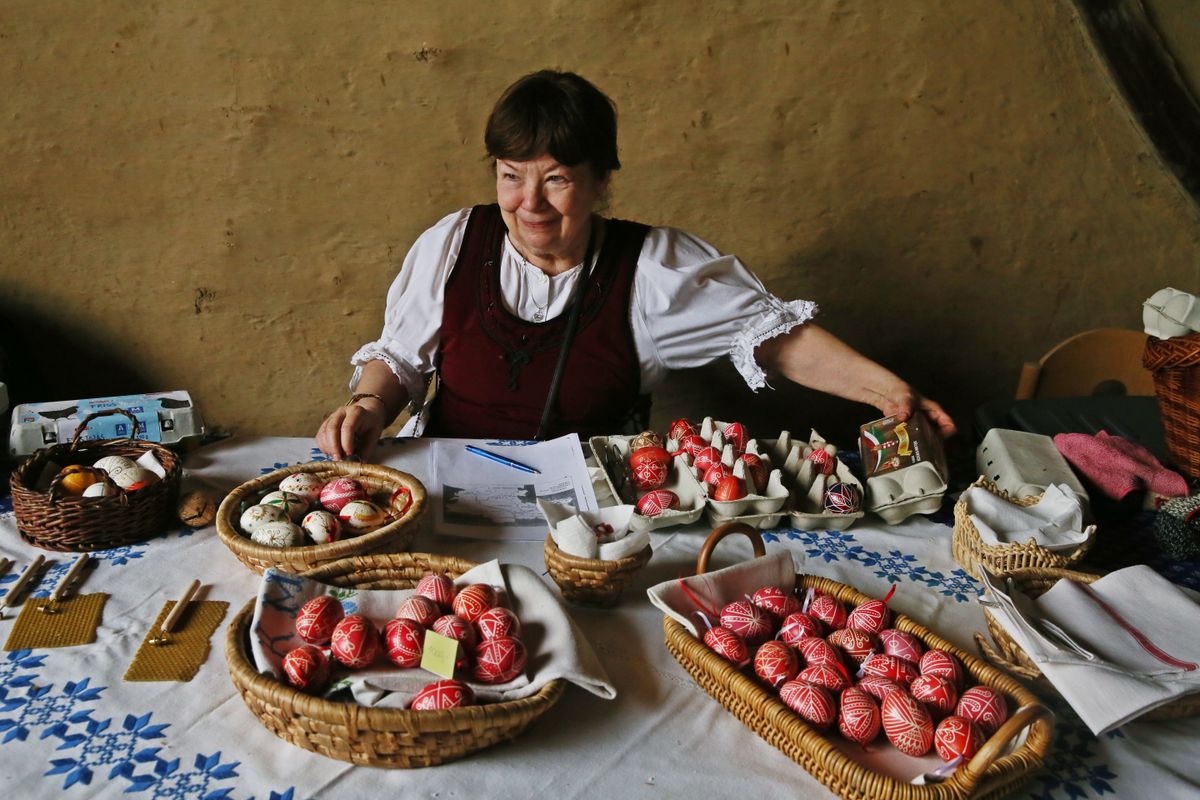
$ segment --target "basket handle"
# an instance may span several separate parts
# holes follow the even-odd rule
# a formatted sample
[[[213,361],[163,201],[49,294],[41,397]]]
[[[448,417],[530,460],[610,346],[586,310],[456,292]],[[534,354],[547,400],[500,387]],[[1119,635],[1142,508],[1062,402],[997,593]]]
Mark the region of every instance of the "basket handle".
[[[97,418],[117,414],[124,414],[131,422],[131,435],[119,441],[131,441],[137,436],[138,424],[136,417],[126,409],[115,408],[91,413],[83,420],[77,428],[71,443],[69,452],[74,455],[78,448],[83,434],[91,422]]]
[[[960,767],[967,796],[973,794],[973,789],[993,762],[1000,756],[1002,751],[1015,736],[1027,726],[1043,718],[1053,718],[1053,711],[1040,703],[1031,703],[1020,708],[1005,722],[968,762]]]
[[[64,496],[61,492],[61,486],[62,482],[66,476],[61,470],[52,480],[48,489],[49,505],[54,506]],[[106,484],[111,488],[115,490],[115,495],[121,498],[122,502],[127,502],[127,491],[115,483],[107,472],[103,470],[98,470],[102,475],[102,482]]]
[[[707,537],[697,557],[696,574],[699,575],[707,572],[709,559],[717,543],[728,535],[734,533],[742,533],[750,539],[753,547],[753,551],[756,557],[763,557],[766,553],[765,544],[758,530],[743,522],[729,522],[714,529]]]

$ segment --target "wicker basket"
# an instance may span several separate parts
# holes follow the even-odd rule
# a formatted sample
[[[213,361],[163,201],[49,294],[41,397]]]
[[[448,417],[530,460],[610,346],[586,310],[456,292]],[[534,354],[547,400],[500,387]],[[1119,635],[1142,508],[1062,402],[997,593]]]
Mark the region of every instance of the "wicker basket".
[[[583,558],[568,554],[557,546],[552,536],[547,535],[544,546],[544,558],[550,574],[559,587],[565,599],[578,604],[602,607],[610,607],[616,605],[624,588],[630,583],[636,572],[648,563],[652,555],[652,548],[648,545],[641,552],[615,561]]]
[[[987,662],[1025,680],[1040,691],[1057,692],[1037,666],[985,606],[984,611],[987,628],[996,646],[992,647],[981,633],[975,633],[975,639],[983,657]],[[1006,573],[1003,578],[1012,578],[1015,590],[1035,598],[1047,591],[1062,579],[1091,584],[1101,576],[1088,573],[1061,569],[1031,568]],[[1137,718],[1144,721],[1194,716],[1200,712],[1200,693],[1184,696]]]
[[[247,567],[260,574],[270,566],[296,574],[337,559],[377,552],[398,552],[408,547],[416,534],[419,520],[426,510],[426,493],[423,484],[410,474],[383,466],[356,462],[324,461],[284,467],[242,484],[227,495],[218,508],[216,520],[218,535],[225,544]],[[244,508],[257,503],[259,497],[276,487],[283,478],[299,472],[312,473],[325,482],[340,477],[349,477],[361,482],[376,503],[393,512],[393,519],[380,528],[365,534],[324,544],[281,548],[258,544],[239,531],[240,516]],[[392,502],[394,493],[402,489],[407,491],[406,503],[395,509]]]
[[[1160,340],[1148,336],[1143,356],[1143,366],[1152,372],[1163,426],[1166,447],[1176,466],[1193,479],[1200,479],[1200,333]]]
[[[293,744],[315,753],[354,764],[393,768],[426,767],[448,762],[517,736],[558,701],[565,690],[565,680],[553,679],[534,695],[522,699],[441,711],[420,711],[366,707],[318,698],[301,692],[255,670],[249,649],[250,626],[254,605],[252,600],[235,616],[226,634],[226,657],[232,681],[248,707],[273,734]],[[306,577],[338,586],[377,589],[413,588],[423,574],[434,572],[456,577],[476,565],[460,559],[426,554],[406,553],[346,558],[307,572]]]
[[[1069,550],[1050,550],[1033,542],[1001,545],[992,545],[983,541],[969,514],[965,494],[954,505],[954,524],[952,536],[952,553],[955,560],[975,577],[979,577],[979,565],[985,566],[994,573],[1034,567],[1063,568],[1075,564],[1084,557],[1094,542],[1096,534],[1094,527],[1084,542]],[[1041,497],[1035,496],[1016,499],[982,475],[970,488],[983,489],[1017,506],[1029,506],[1038,503]]]
[[[878,774],[843,753],[827,737],[789,710],[775,695],[706,647],[682,626],[667,616],[664,626],[667,647],[698,684],[752,730],[798,763],[838,796],[863,800],[942,800],[1001,797],[1010,794],[1041,768],[1052,741],[1053,724],[1050,712],[1022,685],[904,616],[896,615],[893,627],[917,636],[926,646],[952,652],[976,681],[1002,692],[1015,712],[972,758],[943,783],[919,786]],[[849,586],[814,576],[797,576],[797,588],[813,587],[850,605],[871,599]],[[740,531],[755,541],[755,553],[764,552],[758,532],[745,524],[735,523],[715,529],[703,546],[696,572],[706,571],[708,557],[714,545],[727,534]],[[1012,752],[1001,756],[1002,749],[1025,727],[1030,725],[1028,737]]]
[[[90,551],[107,549],[140,542],[162,533],[173,517],[182,473],[180,458],[172,451],[158,444],[129,438],[85,441],[81,438],[92,421],[103,416],[122,413],[131,420],[133,432],[137,430],[137,419],[125,410],[108,410],[90,414],[83,420],[70,443],[56,445],[37,451],[12,474],[10,484],[18,531],[25,540],[38,547],[58,551]],[[45,492],[35,489],[38,479],[51,461],[61,467],[76,464],[88,465],[105,456],[122,456],[135,460],[150,451],[166,471],[164,478],[134,491],[127,491],[104,479],[116,491],[108,496],[87,498],[64,495],[57,477]]]

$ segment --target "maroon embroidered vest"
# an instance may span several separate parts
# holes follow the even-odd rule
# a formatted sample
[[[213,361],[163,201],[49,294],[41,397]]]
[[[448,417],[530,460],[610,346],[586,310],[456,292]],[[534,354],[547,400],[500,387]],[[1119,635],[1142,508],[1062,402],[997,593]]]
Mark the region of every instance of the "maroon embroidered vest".
[[[424,435],[445,437],[531,439],[536,435],[563,340],[568,312],[541,323],[525,322],[504,308],[499,278],[506,229],[498,205],[475,206],[470,215],[459,256],[446,287],[439,347],[440,390],[432,405]],[[563,374],[549,438],[575,431],[584,436],[618,432],[639,399],[640,371],[630,322],[633,279],[647,226],[609,219]]]

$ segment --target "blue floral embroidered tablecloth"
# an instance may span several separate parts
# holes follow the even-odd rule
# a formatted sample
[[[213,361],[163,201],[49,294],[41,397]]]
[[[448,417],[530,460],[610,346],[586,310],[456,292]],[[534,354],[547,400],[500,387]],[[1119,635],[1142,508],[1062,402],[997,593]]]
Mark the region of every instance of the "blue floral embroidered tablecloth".
[[[644,597],[647,586],[689,573],[708,529],[697,527],[652,534],[655,555],[614,611],[568,608],[588,636],[620,695],[612,702],[575,689],[517,740],[437,768],[382,771],[323,758],[285,743],[266,730],[244,705],[229,680],[223,650],[225,627],[234,614],[256,591],[259,581],[221,544],[212,527],[196,531],[180,526],[147,543],[100,552],[80,591],[110,593],[96,644],[82,647],[0,653],[0,784],[10,797],[298,800],[305,798],[424,797],[454,799],[551,795],[558,797],[831,797],[808,773],[743,726],[700,689],[664,649],[660,615]],[[799,571],[838,579],[880,598],[895,584],[894,606],[973,652],[972,633],[984,629],[977,583],[951,559],[949,501],[941,513],[888,527],[871,517],[843,532],[806,532],[783,528],[765,532],[768,550],[789,549]],[[1043,771],[1013,797],[1060,799],[1091,797],[1193,797],[1200,794],[1200,719],[1133,724],[1097,739],[1060,703],[1055,747]],[[206,585],[207,599],[228,600],[231,610],[213,640],[213,650],[197,677],[189,683],[125,683],[121,678],[152,619],[196,576]],[[227,489],[272,469],[321,457],[309,439],[238,439],[198,450],[187,461],[188,475]],[[494,557],[543,570],[541,543],[462,540],[422,530],[413,548],[483,561]],[[17,565],[0,583],[0,593],[38,552],[17,535],[10,500],[0,500],[0,556],[14,559]],[[428,443],[413,441],[385,447],[380,461],[423,477]],[[47,596],[71,562],[71,554],[46,554],[52,565],[32,594]],[[749,543],[737,536],[721,543],[713,568],[751,557]],[[1173,579],[1194,587],[1195,570],[1177,569]]]

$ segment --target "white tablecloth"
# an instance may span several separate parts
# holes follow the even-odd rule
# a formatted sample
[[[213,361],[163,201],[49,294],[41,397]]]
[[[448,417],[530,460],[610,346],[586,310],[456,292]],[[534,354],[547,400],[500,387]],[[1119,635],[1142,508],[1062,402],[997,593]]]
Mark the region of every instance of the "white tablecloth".
[[[706,527],[652,534],[655,555],[615,610],[568,609],[590,639],[620,695],[607,702],[572,686],[563,700],[516,740],[439,767],[404,771],[355,767],[301,750],[273,736],[245,707],[228,678],[223,649],[226,624],[256,590],[258,580],[219,541],[212,526],[195,532],[181,527],[151,542],[95,553],[99,561],[80,591],[111,593],[95,645],[0,654],[0,784],[10,797],[105,797],[297,800],[304,798],[428,797],[448,800],[499,797],[827,797],[831,794],[801,768],[753,734],[699,688],[667,652],[662,641],[662,615],[646,600],[645,587],[692,571]],[[888,527],[870,517],[844,532],[767,531],[768,549],[790,549],[799,570],[842,580],[880,598],[897,583],[892,605],[974,652],[971,634],[984,628],[975,582],[951,559],[948,503],[945,513]],[[1015,796],[1037,798],[1120,797],[1192,797],[1200,793],[1200,720],[1136,723],[1096,740],[1071,714],[1061,714],[1049,767]],[[227,600],[231,611],[213,639],[213,651],[195,679],[188,683],[126,683],[121,679],[142,637],[164,603],[175,598],[194,576],[206,583],[207,599]],[[189,471],[229,488],[266,471],[319,456],[308,439],[237,439],[194,452],[186,463]],[[485,560],[495,557],[543,570],[541,542],[501,543],[440,537],[425,529],[412,549]],[[37,552],[18,537],[10,501],[0,505],[0,554],[18,561],[0,591]],[[423,476],[427,443],[412,442],[383,448],[381,462]],[[751,557],[748,541],[732,536],[718,548],[713,568]],[[73,556],[46,553],[55,564],[34,592],[48,595]],[[7,637],[12,613],[0,632]]]

